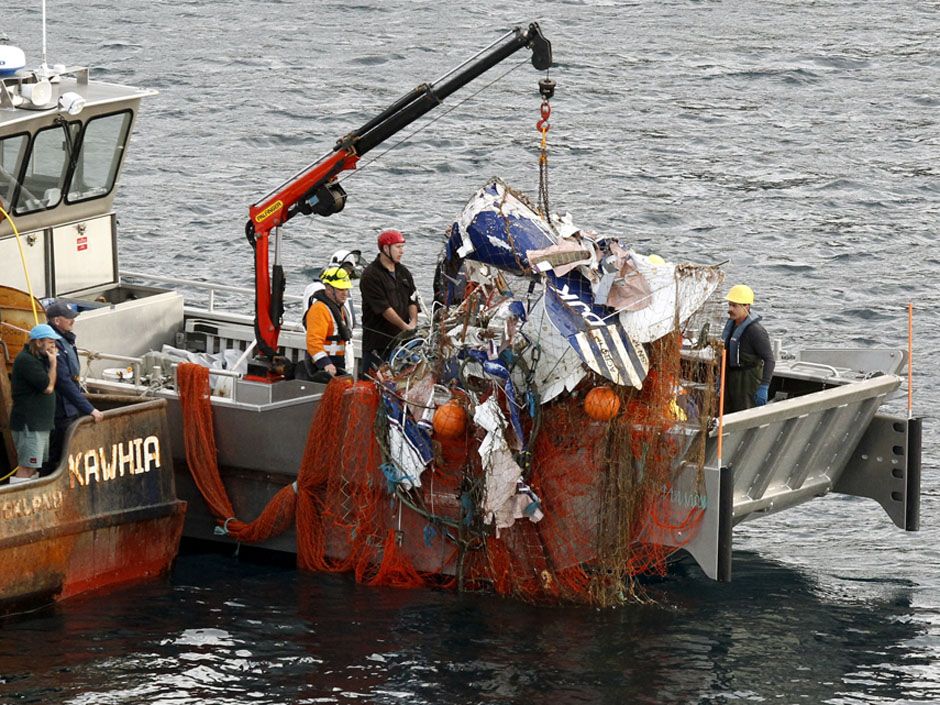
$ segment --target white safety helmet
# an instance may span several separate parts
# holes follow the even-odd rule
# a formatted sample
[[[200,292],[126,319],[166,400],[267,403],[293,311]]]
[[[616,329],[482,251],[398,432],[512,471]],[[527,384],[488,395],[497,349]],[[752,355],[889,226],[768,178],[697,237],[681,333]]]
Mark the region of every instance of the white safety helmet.
[[[314,293],[325,289],[325,285],[318,279],[317,280],[307,285],[302,295],[303,309],[301,312],[301,318],[306,314],[306,310],[312,305]]]
[[[347,266],[351,268],[350,275],[353,279],[360,275],[360,270],[361,250],[351,250],[341,249],[334,252],[331,256],[328,267]]]

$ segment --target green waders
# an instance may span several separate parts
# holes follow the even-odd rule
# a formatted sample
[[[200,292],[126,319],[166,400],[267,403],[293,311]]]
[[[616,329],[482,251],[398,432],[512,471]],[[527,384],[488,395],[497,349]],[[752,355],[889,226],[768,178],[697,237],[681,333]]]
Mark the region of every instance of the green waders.
[[[725,389],[724,413],[730,413],[755,407],[756,405],[754,398],[757,389],[760,384],[763,373],[763,360],[758,356],[741,352],[740,355],[741,367],[728,367],[727,372],[727,383]]]

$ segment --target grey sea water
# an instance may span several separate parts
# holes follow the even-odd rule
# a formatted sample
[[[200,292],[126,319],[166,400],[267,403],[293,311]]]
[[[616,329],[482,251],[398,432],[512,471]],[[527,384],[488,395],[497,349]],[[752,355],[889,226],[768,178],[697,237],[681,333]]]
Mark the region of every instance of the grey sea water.
[[[768,703],[940,703],[940,552],[938,548],[938,341],[937,232],[940,227],[940,2],[818,1],[520,2],[474,6],[417,0],[128,2],[49,0],[49,63],[88,64],[97,78],[156,89],[160,94],[144,101],[117,200],[124,268],[249,286],[253,259],[242,234],[249,204],[331,147],[336,140],[421,81],[435,79],[516,24],[538,19],[554,45],[558,86],[551,121],[551,200],[584,227],[617,235],[672,260],[724,262],[729,279],[752,284],[768,329],[788,348],[906,346],[906,304],[915,304],[914,409],[925,421],[922,532],[905,535],[872,503],[833,496],[735,529],[734,582],[715,585],[689,564],[649,587],[657,603],[608,611],[534,607],[487,597],[363,588],[340,576],[313,576],[218,556],[185,555],[168,581],[70,601],[47,611],[0,621],[0,703]],[[289,292],[300,293],[311,271],[339,246],[370,248],[380,227],[399,226],[409,237],[406,260],[427,292],[442,233],[477,187],[493,174],[534,195],[537,190],[538,75],[520,54],[456,95],[428,117],[438,120],[389,152],[378,147],[346,181],[347,210],[331,219],[296,219],[284,230]],[[7,0],[0,7],[0,30],[39,63],[40,0]]]

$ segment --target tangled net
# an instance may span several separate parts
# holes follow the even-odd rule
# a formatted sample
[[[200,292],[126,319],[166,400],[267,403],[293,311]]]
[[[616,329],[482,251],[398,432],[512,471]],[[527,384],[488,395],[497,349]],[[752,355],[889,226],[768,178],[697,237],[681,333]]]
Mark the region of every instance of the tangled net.
[[[716,411],[716,368],[704,303],[722,279],[716,267],[666,264],[661,258],[636,254],[619,241],[575,228],[568,217],[548,221],[525,197],[496,179],[475,195],[451,230],[435,280],[435,306],[424,328],[398,345],[373,380],[334,379],[326,388],[310,429],[296,485],[278,493],[256,522],[237,522],[215,466],[206,369],[180,366],[180,394],[187,416],[187,462],[208,505],[230,535],[240,541],[262,541],[295,521],[299,567],[312,571],[351,572],[365,584],[488,591],[532,602],[569,602],[605,606],[646,599],[638,578],[666,573],[668,556],[694,538],[705,511],[700,504],[676,502],[672,489],[681,475],[683,490],[702,497],[706,434]]]
[[[646,345],[651,368],[641,389],[611,385],[594,373],[584,377],[575,389],[543,405],[530,403],[519,389],[511,399],[503,382],[453,370],[454,356],[447,336],[432,337],[435,343],[397,369],[385,369],[382,381],[336,379],[326,387],[310,429],[296,484],[280,490],[259,518],[249,524],[236,520],[216,468],[207,369],[194,365],[179,366],[180,393],[186,415],[187,462],[208,505],[233,538],[246,542],[264,541],[295,523],[299,567],[307,571],[352,572],[360,583],[404,588],[429,587],[491,592],[535,603],[577,603],[605,606],[646,599],[640,576],[666,574],[668,557],[694,536],[703,511],[696,507],[678,510],[669,499],[675,473],[702,470],[707,427],[715,412],[714,364],[682,353],[683,336],[678,331]],[[433,438],[430,461],[417,480],[403,471],[397,419],[415,420],[432,415],[447,397],[466,411],[467,423],[455,436]],[[494,469],[481,449],[494,434],[502,437],[521,474],[511,481],[505,506],[493,508],[493,496],[508,489],[493,482]],[[591,419],[584,407],[589,390],[601,388],[615,399],[620,411],[610,419]],[[500,428],[491,433],[471,419],[489,401],[499,409]],[[515,436],[509,406],[518,409],[524,446],[509,447]],[[441,315],[435,325],[446,328],[449,319]]]

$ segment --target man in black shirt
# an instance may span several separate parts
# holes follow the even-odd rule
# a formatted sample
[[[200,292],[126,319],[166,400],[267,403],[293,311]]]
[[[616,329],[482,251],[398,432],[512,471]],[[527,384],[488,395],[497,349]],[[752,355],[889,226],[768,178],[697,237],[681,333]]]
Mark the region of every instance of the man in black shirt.
[[[760,323],[761,316],[751,317],[750,309],[755,299],[753,290],[745,285],[734,285],[727,294],[729,319],[726,323],[722,337],[727,353],[724,413],[728,413],[765,405],[768,400],[768,392],[775,365],[775,361],[768,333]]]
[[[398,336],[404,331],[413,331],[417,323],[417,293],[411,273],[401,262],[404,250],[405,239],[400,231],[390,229],[380,232],[377,242],[379,253],[375,260],[366,267],[360,280],[363,334],[362,339],[362,357],[360,363],[360,374],[376,367],[387,358]]]

